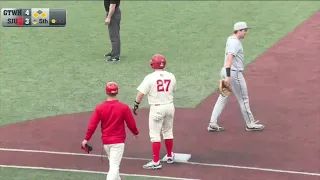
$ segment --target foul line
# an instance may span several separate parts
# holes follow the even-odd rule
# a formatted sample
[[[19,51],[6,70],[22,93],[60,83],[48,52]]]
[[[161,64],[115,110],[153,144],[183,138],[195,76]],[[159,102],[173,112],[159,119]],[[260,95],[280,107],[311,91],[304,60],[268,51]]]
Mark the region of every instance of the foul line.
[[[281,173],[294,174],[312,176],[320,176],[320,173],[303,172],[299,171],[281,170],[278,169],[264,168],[253,167],[241,166],[232,165],[218,164],[202,163],[196,162],[180,162],[184,164],[197,165],[203,166],[220,167],[238,169],[252,170],[259,171],[272,172]],[[93,154],[86,154],[76,153],[64,152],[48,151],[34,150],[20,149],[0,148],[0,151],[19,152],[39,153],[51,154],[62,155],[84,156],[97,157],[101,157],[101,155]],[[143,158],[123,157],[123,159],[133,160],[148,161],[152,160],[153,159]]]
[[[0,167],[7,168],[25,169],[38,170],[56,171],[67,172],[84,173],[99,174],[103,174],[107,175],[108,174],[107,172],[97,171],[82,170],[70,169],[52,168],[41,167],[31,166],[22,166],[4,165],[0,165]],[[144,175],[134,174],[130,174],[120,173],[120,176],[124,176],[141,177],[153,178],[164,179],[182,180],[198,180],[198,179],[180,178],[175,177],[159,176]]]

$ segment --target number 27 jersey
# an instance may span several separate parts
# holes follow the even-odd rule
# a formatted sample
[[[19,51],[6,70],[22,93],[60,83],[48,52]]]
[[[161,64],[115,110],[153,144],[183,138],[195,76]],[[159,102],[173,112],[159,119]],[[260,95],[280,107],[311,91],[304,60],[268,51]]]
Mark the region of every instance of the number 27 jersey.
[[[173,95],[176,89],[176,80],[175,76],[171,73],[166,71],[155,71],[155,72],[148,74],[144,79],[137,89],[139,91],[148,97],[148,101],[150,105],[159,104],[165,104],[172,103],[173,101]]]

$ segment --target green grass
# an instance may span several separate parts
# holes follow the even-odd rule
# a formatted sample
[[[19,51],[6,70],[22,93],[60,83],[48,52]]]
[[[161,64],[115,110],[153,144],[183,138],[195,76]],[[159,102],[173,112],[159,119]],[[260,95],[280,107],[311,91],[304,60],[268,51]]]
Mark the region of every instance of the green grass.
[[[75,112],[90,111],[105,98],[104,90],[105,82],[114,81],[118,83],[120,87],[119,99],[131,105],[137,92],[136,88],[147,73],[151,72],[148,62],[152,55],[156,53],[163,53],[168,59],[167,71],[171,71],[176,75],[179,87],[175,100],[176,107],[193,107],[216,89],[216,84],[223,61],[225,41],[228,35],[232,33],[232,25],[238,21],[245,21],[253,28],[243,42],[247,65],[257,57],[317,10],[320,6],[320,2],[312,1],[273,2],[245,1],[127,1],[121,2],[122,14],[121,30],[122,50],[122,59],[120,63],[114,64],[106,64],[103,56],[110,48],[107,28],[104,24],[104,10],[102,1],[41,1],[1,1],[0,8],[9,7],[17,7],[30,8],[34,7],[53,8],[67,8],[67,28],[0,28],[0,88],[0,126],[35,118]],[[0,168],[1,176],[7,179],[62,179],[105,179],[105,175],[90,175],[86,174],[23,170]],[[146,99],[141,106],[147,107]]]
[[[40,170],[22,169],[8,168],[0,167],[0,179],[15,180],[105,180],[107,175],[103,174],[84,173],[76,172],[66,172],[58,171]],[[158,178],[136,177],[126,176],[122,176],[127,180],[163,180],[165,179]]]

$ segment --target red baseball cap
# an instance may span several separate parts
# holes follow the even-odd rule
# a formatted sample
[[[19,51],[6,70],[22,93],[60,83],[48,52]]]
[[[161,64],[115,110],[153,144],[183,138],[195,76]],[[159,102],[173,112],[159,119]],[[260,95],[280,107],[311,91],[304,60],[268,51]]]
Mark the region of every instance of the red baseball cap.
[[[109,94],[118,94],[118,85],[114,82],[108,82],[106,86],[106,93]]]

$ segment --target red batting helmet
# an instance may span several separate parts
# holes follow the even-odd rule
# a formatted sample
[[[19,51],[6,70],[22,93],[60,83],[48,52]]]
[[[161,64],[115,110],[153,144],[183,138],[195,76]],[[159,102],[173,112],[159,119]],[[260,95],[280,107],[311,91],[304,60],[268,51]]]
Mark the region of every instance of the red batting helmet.
[[[118,85],[114,82],[108,82],[106,86],[106,93],[109,94],[118,94]]]
[[[166,65],[166,60],[164,56],[160,54],[155,54],[150,61],[150,64],[153,69],[164,69]]]

